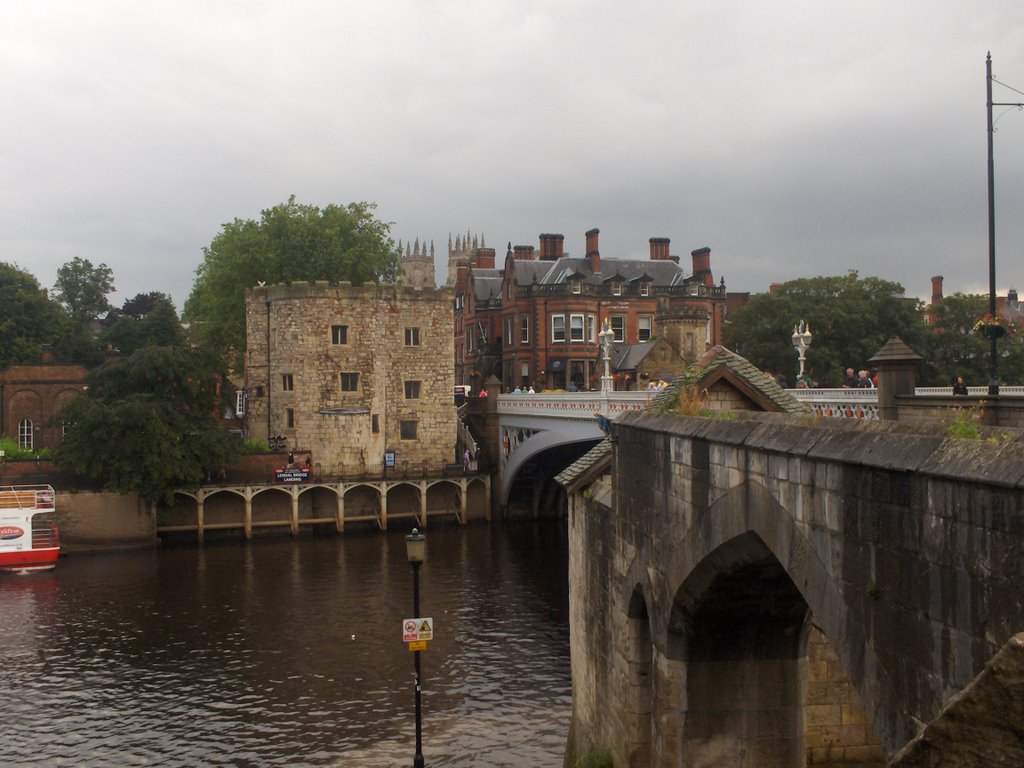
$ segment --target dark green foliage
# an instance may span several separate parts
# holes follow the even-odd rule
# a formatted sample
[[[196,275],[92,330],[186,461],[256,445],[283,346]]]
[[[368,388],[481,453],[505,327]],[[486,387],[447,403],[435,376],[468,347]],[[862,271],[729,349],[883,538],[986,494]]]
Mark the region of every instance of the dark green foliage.
[[[70,328],[67,316],[58,304],[50,300],[34,276],[14,265],[0,262],[0,368],[30,361],[39,357],[44,345],[56,345]]]
[[[90,373],[87,391],[67,406],[56,418],[71,426],[63,443],[54,453],[54,460],[121,493],[136,492],[148,500],[172,504],[174,487],[196,488],[208,472],[235,459],[238,453],[238,440],[216,422],[215,414],[222,411],[225,403],[217,391],[219,361],[209,353],[194,348],[145,346],[126,359],[106,364]]]
[[[346,281],[359,285],[369,282],[394,282],[399,272],[398,252],[389,236],[390,225],[373,217],[374,204],[362,202],[345,206],[329,205],[324,208],[297,204],[292,196],[288,202],[263,211],[259,220],[236,220],[225,225],[204,251],[204,261],[197,270],[193,291],[186,303],[184,315],[202,342],[232,356],[237,368],[245,348],[245,291],[261,282],[269,285],[299,281],[325,280],[334,283]]]
[[[172,301],[168,295],[152,292],[147,294],[140,294],[132,299],[126,301],[122,309],[113,313],[113,317],[101,335],[102,342],[127,354],[131,354],[143,346],[181,346],[187,341]]]
[[[925,351],[920,352],[927,358],[928,365],[923,376],[923,385],[938,386],[949,386],[957,376],[963,376],[968,386],[983,386],[989,383],[990,341],[973,330],[975,323],[988,313],[988,297],[980,294],[970,295],[958,293],[946,297],[931,309],[933,334],[929,336]],[[1011,333],[997,341],[998,368],[997,376],[1004,384],[1024,384],[1024,341],[1014,328]]]
[[[874,277],[860,279],[855,271],[844,276],[805,278],[784,283],[773,293],[755,295],[748,304],[730,315],[726,331],[726,346],[762,369],[785,375],[790,383],[795,382],[799,362],[791,341],[794,325],[806,319],[813,335],[813,342],[807,354],[806,370],[824,387],[841,386],[846,367],[869,368],[868,360],[893,336],[898,336],[921,355],[927,333],[919,301],[906,298],[899,284]]]
[[[58,269],[55,287],[55,299],[63,305],[75,323],[83,324],[98,317],[111,307],[106,295],[115,290],[112,271],[105,263],[95,266],[88,260],[75,257],[71,262],[67,262]]]

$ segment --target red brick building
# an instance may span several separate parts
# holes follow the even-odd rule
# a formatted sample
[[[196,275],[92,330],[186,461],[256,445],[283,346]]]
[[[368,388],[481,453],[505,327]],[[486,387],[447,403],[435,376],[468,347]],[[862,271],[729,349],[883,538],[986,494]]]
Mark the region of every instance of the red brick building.
[[[38,362],[10,366],[0,372],[0,433],[16,441],[19,446],[34,450],[57,447],[63,440],[63,426],[46,426],[47,421],[85,389],[86,370],[82,365],[54,363],[52,352],[45,351]]]
[[[597,229],[587,231],[585,257],[575,259],[565,254],[561,234],[540,234],[540,250],[530,246],[509,247],[502,270],[495,269],[493,249],[478,249],[469,263],[460,266],[455,292],[456,380],[479,387],[481,379],[492,374],[500,378],[505,389],[530,385],[543,389],[598,388],[601,373],[598,335],[607,319],[616,342],[637,344],[664,337],[679,356],[689,363],[719,341],[726,304],[725,285],[715,285],[710,264],[710,248],[692,251],[692,271],[688,276],[676,256],[670,255],[668,238],[650,238],[650,259],[601,258]]]

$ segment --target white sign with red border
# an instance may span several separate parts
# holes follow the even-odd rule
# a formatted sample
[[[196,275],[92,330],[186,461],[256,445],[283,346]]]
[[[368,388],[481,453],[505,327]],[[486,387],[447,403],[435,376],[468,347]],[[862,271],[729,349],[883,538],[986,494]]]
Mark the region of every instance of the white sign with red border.
[[[410,618],[404,619],[402,623],[403,642],[415,642],[433,639],[433,619],[428,617],[426,618]]]

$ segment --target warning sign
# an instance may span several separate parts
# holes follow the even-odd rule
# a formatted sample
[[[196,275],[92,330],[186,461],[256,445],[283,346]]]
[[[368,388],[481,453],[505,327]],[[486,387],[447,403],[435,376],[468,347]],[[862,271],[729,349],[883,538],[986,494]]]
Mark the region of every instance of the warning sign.
[[[433,622],[432,618],[407,618],[402,621],[403,639],[404,642],[411,642],[433,640]]]

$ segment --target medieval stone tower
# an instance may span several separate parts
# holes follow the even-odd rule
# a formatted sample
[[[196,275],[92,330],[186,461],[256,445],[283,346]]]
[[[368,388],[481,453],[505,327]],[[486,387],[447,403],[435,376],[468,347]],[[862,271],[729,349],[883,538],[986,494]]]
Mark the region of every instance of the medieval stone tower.
[[[431,242],[428,250],[426,242],[421,246],[417,237],[413,246],[406,242],[404,253],[400,240],[399,244],[400,264],[405,276],[404,284],[416,288],[436,288],[434,259],[435,253],[433,241]]]
[[[453,286],[456,281],[459,264],[464,262],[468,263],[478,248],[486,248],[484,236],[472,236],[468,230],[465,236],[457,235],[453,244],[452,238],[450,234],[448,244],[448,263],[447,286]]]

